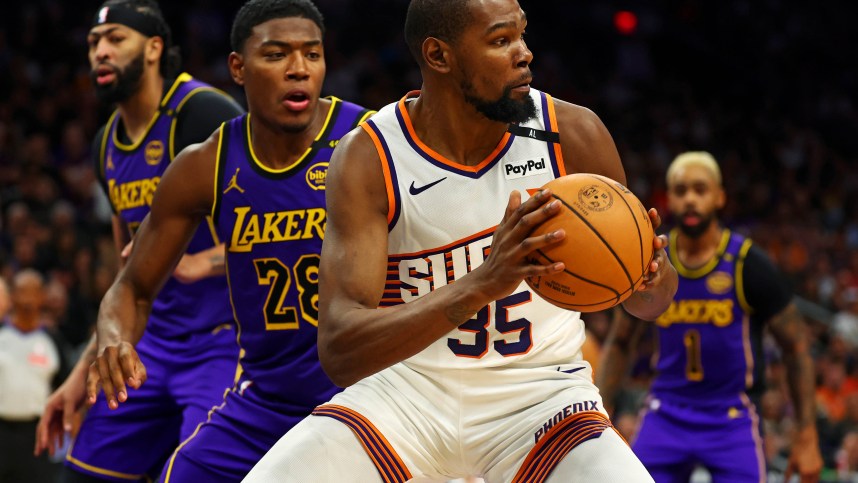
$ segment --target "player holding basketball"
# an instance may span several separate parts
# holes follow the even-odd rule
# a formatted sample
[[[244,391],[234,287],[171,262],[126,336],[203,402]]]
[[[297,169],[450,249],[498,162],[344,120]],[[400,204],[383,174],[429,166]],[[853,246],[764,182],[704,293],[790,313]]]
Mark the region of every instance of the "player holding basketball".
[[[404,36],[421,67],[424,89],[388,106],[341,141],[332,160],[327,193],[329,217],[320,270],[319,353],[327,372],[339,386],[349,386],[283,437],[250,473],[245,481],[438,481],[475,474],[490,482],[528,481],[653,481],[629,448],[611,426],[580,350],[585,335],[579,313],[553,307],[528,289],[523,278],[563,271],[562,263],[544,266],[527,263],[528,254],[563,239],[563,230],[530,239],[530,229],[558,212],[546,191],[527,198],[528,191],[568,172],[596,172],[625,183],[624,172],[609,132],[593,113],[530,88],[532,55],[523,39],[527,18],[516,0],[415,0],[410,3]],[[653,320],[670,304],[677,278],[662,249],[664,239],[653,239],[658,254],[646,285],[626,302],[626,308],[641,317]]]
[[[223,246],[207,225],[196,231],[178,268],[152,302],[146,331],[137,334],[136,352],[147,367],[148,383],[135,391],[118,395],[118,401],[101,399],[91,408],[67,456],[65,481],[127,481],[157,477],[167,458],[182,439],[187,438],[212,407],[218,404],[235,377],[238,354],[223,268]],[[174,156],[190,144],[205,140],[222,122],[242,113],[240,106],[223,93],[178,71],[178,59],[172,48],[171,33],[157,4],[150,0],[111,0],[99,7],[88,34],[89,56],[96,93],[100,101],[116,104],[117,109],[96,136],[93,145],[99,177],[114,209],[113,232],[118,253],[127,244],[150,209],[153,192]],[[73,413],[84,404],[86,373],[97,352],[94,338],[68,379],[50,398],[37,431],[36,452],[52,451],[64,432],[70,430]]]
[[[808,351],[805,323],[791,300],[791,294],[765,253],[745,238],[719,225],[716,212],[725,204],[720,168],[714,158],[707,152],[687,152],[677,157],[666,172],[669,209],[679,224],[670,234],[670,257],[680,276],[679,290],[670,308],[654,321],[658,338],[657,375],[652,385],[643,421],[633,448],[657,482],[687,482],[695,465],[705,465],[715,482],[766,482],[766,468],[755,401],[762,391],[763,376],[762,331],[767,326],[782,349],[797,422],[787,473],[799,472],[802,482],[817,482],[822,465],[815,425],[813,361]],[[626,367],[629,348],[641,331],[629,330],[627,318],[613,326],[615,344],[606,345],[602,367],[611,366],[619,373]],[[602,376],[599,385],[607,402],[613,397],[620,380]]]
[[[146,323],[146,309],[199,224],[211,215],[219,237],[225,241],[230,292],[238,328],[242,372],[221,403],[170,458],[162,474],[163,482],[238,482],[285,432],[339,390],[322,371],[316,349],[318,314],[318,265],[326,221],[324,200],[327,165],[338,139],[373,112],[335,98],[319,98],[325,74],[322,15],[309,0],[252,0],[242,6],[233,22],[229,66],[233,79],[245,89],[249,114],[224,123],[210,138],[181,152],[164,175],[152,203],[151,214],[138,232],[129,262],[105,297],[98,319],[99,357],[90,372],[88,394],[93,397],[100,383],[108,400],[125,391],[128,381],[140,381],[145,371],[132,347]]]

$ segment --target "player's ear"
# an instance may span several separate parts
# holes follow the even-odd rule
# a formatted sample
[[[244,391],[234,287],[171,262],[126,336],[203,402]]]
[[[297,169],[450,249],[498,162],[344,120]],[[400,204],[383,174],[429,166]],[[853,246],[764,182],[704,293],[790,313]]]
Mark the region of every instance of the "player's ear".
[[[162,38],[158,36],[154,36],[147,39],[145,50],[145,56],[148,63],[159,63],[164,50],[164,43]]]
[[[422,47],[422,52],[424,61],[428,67],[442,73],[446,73],[450,71],[450,51],[449,44],[437,38],[429,37],[424,40]]]
[[[716,208],[719,210],[723,209],[726,204],[726,195],[724,190],[723,187],[719,187],[718,192],[717,190],[716,204]]]
[[[243,58],[240,53],[235,52],[231,52],[228,57],[228,64],[231,76],[236,84],[243,86],[244,84],[244,65]]]

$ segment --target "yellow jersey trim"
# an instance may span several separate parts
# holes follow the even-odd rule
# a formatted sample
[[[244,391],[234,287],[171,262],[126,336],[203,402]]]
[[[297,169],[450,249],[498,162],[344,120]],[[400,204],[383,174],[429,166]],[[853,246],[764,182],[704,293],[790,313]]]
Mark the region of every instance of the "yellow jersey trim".
[[[252,142],[251,134],[250,121],[251,116],[248,112],[246,119],[246,129],[247,143],[252,160],[260,169],[270,173],[278,174],[290,171],[304,161],[308,154],[313,151],[313,147],[312,143],[300,157],[294,162],[288,166],[280,169],[275,169],[265,166],[258,158],[255,153]],[[331,103],[324,122],[313,141],[319,141],[323,133],[325,133],[330,122],[337,103],[342,102],[340,99],[334,96],[329,96]]]
[[[678,229],[672,229],[669,235],[669,243],[674,249],[669,251],[670,259],[679,275],[685,278],[694,279],[705,276],[715,268],[721,259],[725,252],[729,242],[731,233],[729,229],[724,229],[722,233],[722,237],[716,250],[716,254],[705,264],[701,267],[695,269],[691,269],[683,265],[679,259],[677,245],[676,243],[678,234]]]
[[[189,99],[200,92],[207,91],[213,92],[221,95],[227,98],[230,98],[226,93],[213,87],[203,86],[205,87],[199,87],[192,90],[188,93],[175,109],[176,116],[172,118],[169,135],[169,152],[171,162],[175,157],[175,145],[174,141],[176,128],[178,119],[178,114]]]
[[[210,231],[214,245],[218,245],[221,243],[217,234],[216,228],[214,224],[213,218],[210,216],[206,216],[205,220]]]
[[[117,134],[117,129],[113,129],[113,142],[116,147],[124,151],[132,151],[138,148],[148,136],[150,131],[161,115],[161,111],[159,108],[153,115],[142,136],[135,142],[131,144],[124,144],[119,141]],[[164,107],[169,101],[171,97],[175,92],[179,85],[192,79],[190,75],[186,73],[182,73],[177,78],[169,90],[160,103],[160,107]]]
[[[100,163],[99,163],[101,174],[101,178],[106,182],[106,146],[107,142],[110,137],[110,131],[116,116],[118,115],[118,111],[114,111],[110,117],[106,125],[101,144],[100,149]]]
[[[223,137],[226,123],[225,122],[221,124],[219,129],[217,150],[216,151],[216,158],[214,174],[213,190],[214,196],[209,218],[210,219],[214,218],[217,207],[220,203],[220,193],[218,181],[219,179],[220,164],[221,158],[221,151],[223,144]]]
[[[743,270],[746,257],[752,245],[752,240],[746,239],[743,243],[738,253],[738,258],[736,263],[735,282],[736,295],[740,305],[747,314],[753,314],[754,311],[748,302],[744,290]]]
[[[97,467],[83,462],[73,457],[70,453],[65,456],[68,461],[81,468],[94,473],[106,476],[132,481],[137,481],[144,477],[148,482],[149,480],[146,475],[138,474],[128,474]]]

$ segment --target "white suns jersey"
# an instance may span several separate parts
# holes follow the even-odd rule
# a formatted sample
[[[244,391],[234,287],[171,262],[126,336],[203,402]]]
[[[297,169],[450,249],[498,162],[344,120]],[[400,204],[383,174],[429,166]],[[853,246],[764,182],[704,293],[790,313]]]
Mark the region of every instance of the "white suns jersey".
[[[397,103],[386,106],[362,126],[373,140],[380,157],[387,188],[389,214],[388,259],[387,280],[380,308],[412,301],[442,286],[452,283],[480,265],[490,250],[493,234],[503,216],[511,191],[519,190],[524,200],[549,181],[565,175],[552,97],[531,88],[530,95],[537,107],[536,117],[506,133],[492,153],[477,166],[466,166],[447,159],[426,146],[415,134],[406,106],[415,93],[410,93]],[[580,313],[558,308],[543,300],[523,283],[512,294],[483,308],[470,320],[403,363],[417,370],[485,368],[512,365],[530,367],[570,363],[581,360],[580,349],[585,337]]]

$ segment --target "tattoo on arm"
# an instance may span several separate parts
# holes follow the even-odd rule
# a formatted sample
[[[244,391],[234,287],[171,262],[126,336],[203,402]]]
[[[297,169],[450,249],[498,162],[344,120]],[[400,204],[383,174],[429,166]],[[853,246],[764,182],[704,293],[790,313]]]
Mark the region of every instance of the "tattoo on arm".
[[[445,309],[445,315],[449,321],[457,326],[460,325],[472,317],[478,310],[469,307],[462,304],[453,304]]]
[[[210,262],[213,269],[220,269],[224,267],[225,263],[225,257],[221,254],[216,254],[218,255],[214,255],[210,258]]]

